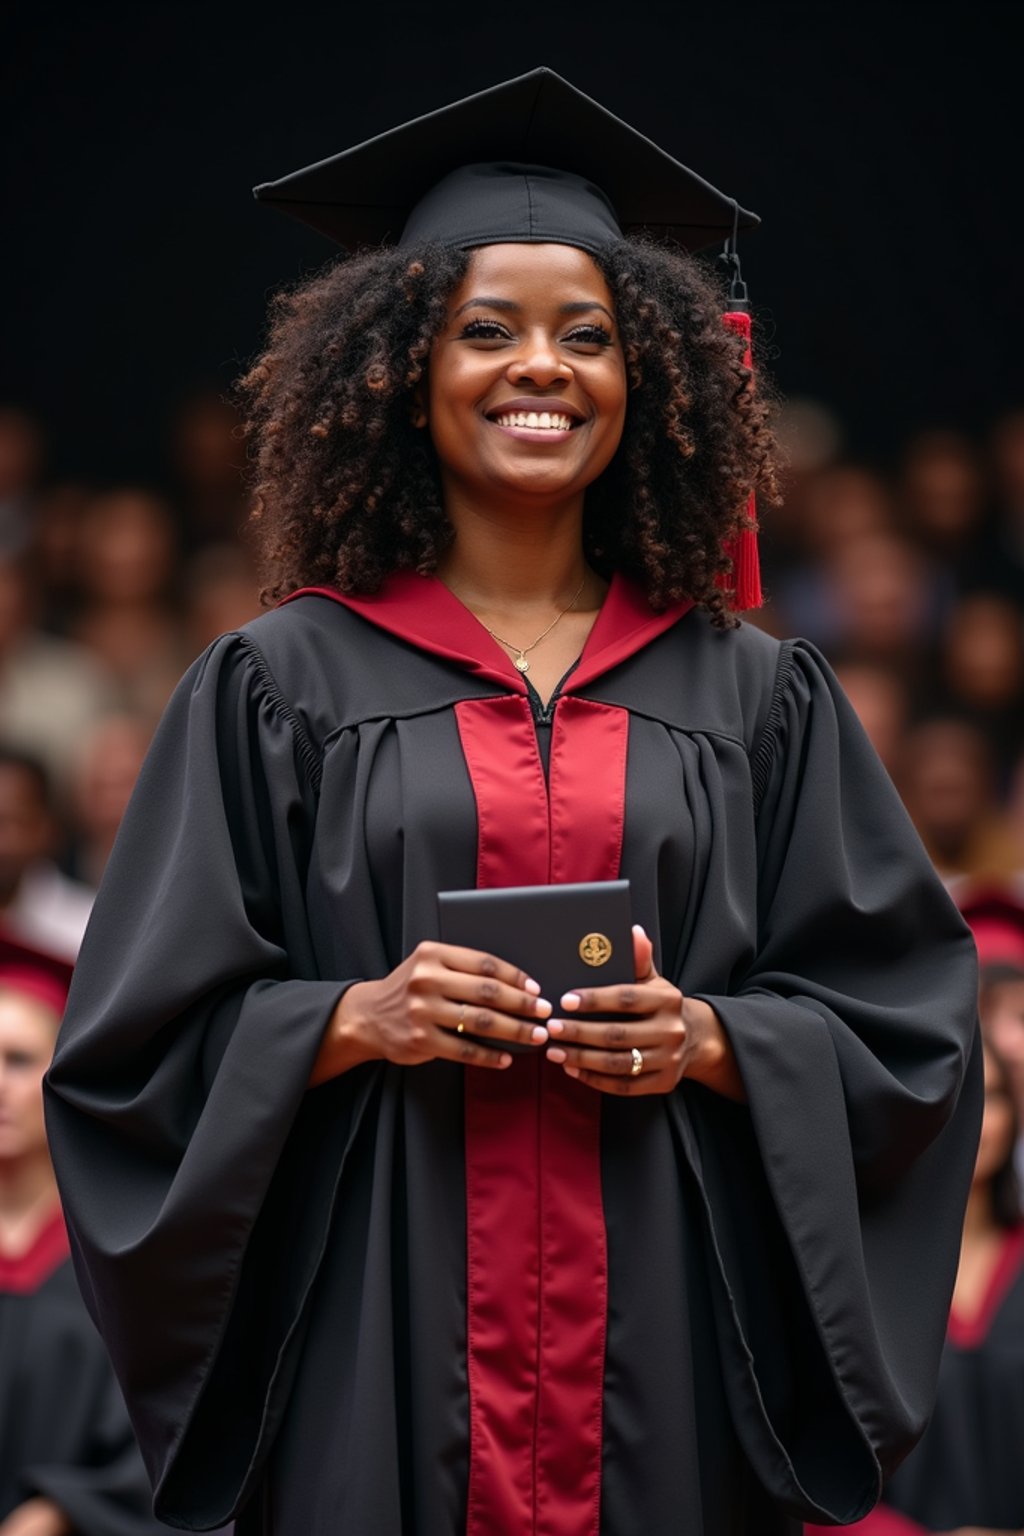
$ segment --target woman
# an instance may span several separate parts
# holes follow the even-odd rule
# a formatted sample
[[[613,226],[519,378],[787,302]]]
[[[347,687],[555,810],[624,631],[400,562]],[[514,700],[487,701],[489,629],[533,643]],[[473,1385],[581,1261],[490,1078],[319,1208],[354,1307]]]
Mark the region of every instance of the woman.
[[[920,1444],[886,1487],[882,1504],[855,1529],[864,1536],[924,1536],[931,1531],[957,1536],[1019,1536],[1024,1528],[1024,1489],[1020,1469],[1020,1449],[1024,1432],[1024,1232],[1014,1158],[1018,1121],[1006,1065],[987,1041],[984,1048],[985,1108],[976,1165],[964,1225],[962,1249],[941,1370],[935,1412]]]
[[[606,1536],[788,1531],[801,1513],[860,1516],[928,1413],[973,1151],[977,1093],[961,1092],[976,997],[969,939],[828,671],[812,650],[730,625],[721,585],[750,490],[771,484],[770,446],[739,343],[723,332],[715,289],[686,258],[622,235],[614,211],[644,193],[648,218],[677,230],[681,199],[696,242],[734,227],[736,206],[546,71],[537,71],[277,185],[303,215],[362,239],[385,233],[399,196],[418,197],[395,248],[353,258],[281,300],[268,350],[249,377],[264,554],[283,605],[212,647],[187,676],[165,718],[106,876],[51,1083],[52,1135],[95,1310],[125,1384],[165,1518],[198,1528],[237,1510],[240,1532]],[[438,942],[438,890],[630,879],[637,981],[548,1000],[503,958]],[[446,172],[468,143],[493,160]],[[603,192],[585,158],[596,145],[606,161]],[[909,1301],[902,1256],[921,1272]]]
[[[42,1077],[51,1057],[70,977],[70,965],[0,934],[0,1536],[154,1536],[165,1529],[150,1516],[150,1489],[106,1352],[84,1308],[75,1281],[43,1122]]]

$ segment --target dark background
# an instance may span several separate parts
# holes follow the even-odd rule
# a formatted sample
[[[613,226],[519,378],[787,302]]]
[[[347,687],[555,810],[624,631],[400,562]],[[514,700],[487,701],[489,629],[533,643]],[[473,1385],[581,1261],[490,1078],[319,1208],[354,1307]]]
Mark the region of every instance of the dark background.
[[[168,413],[194,387],[226,388],[259,342],[267,293],[331,256],[323,239],[251,201],[249,188],[454,98],[546,62],[764,218],[763,228],[742,243],[745,272],[783,392],[825,400],[847,426],[849,452],[886,464],[918,427],[955,426],[981,434],[1000,411],[1020,403],[1020,69],[1013,37],[1023,7],[993,3],[873,6],[623,4],[595,6],[554,0],[498,0],[478,8],[380,2],[318,6],[282,3],[274,9],[189,5],[7,6],[0,45],[4,306],[0,399],[38,410],[50,429],[52,471],[98,478],[161,477]]]

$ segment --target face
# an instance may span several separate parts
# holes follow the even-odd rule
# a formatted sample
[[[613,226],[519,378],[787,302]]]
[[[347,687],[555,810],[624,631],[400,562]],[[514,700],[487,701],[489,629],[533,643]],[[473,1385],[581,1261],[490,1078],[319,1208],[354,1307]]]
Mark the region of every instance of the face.
[[[973,1180],[979,1184],[989,1181],[1006,1161],[1010,1153],[1013,1134],[1013,1107],[1009,1085],[991,1052],[984,1050],[984,1072],[985,1100],[982,1126]]]
[[[0,986],[0,1164],[42,1151],[46,1145],[42,1095],[42,1079],[52,1057],[58,1025],[57,1014],[43,1002]]]
[[[983,988],[980,1006],[983,1031],[1006,1065],[1013,1089],[1024,1118],[1024,980],[1005,980]]]
[[[540,506],[577,498],[606,468],[621,441],[626,409],[626,373],[610,289],[589,255],[569,246],[508,244],[483,247],[473,253],[465,277],[450,300],[447,323],[432,348],[425,405],[447,504],[501,501]]]
[[[52,820],[39,792],[35,779],[21,766],[12,763],[0,765],[0,894],[6,894],[16,888],[28,867],[51,851],[54,832]]]

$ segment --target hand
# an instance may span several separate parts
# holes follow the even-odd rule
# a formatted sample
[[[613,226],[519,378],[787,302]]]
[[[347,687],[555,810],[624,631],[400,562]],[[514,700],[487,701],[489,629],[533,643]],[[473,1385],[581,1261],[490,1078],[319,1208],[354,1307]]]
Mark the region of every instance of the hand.
[[[672,1093],[684,1076],[699,1082],[724,1096],[742,1103],[746,1096],[733,1052],[718,1015],[702,1000],[687,998],[654,970],[652,943],[642,928],[633,927],[636,984],[579,989],[562,997],[561,1006],[574,1016],[548,1019],[547,1029],[554,1043],[546,1051],[547,1059],[562,1066],[567,1074],[600,1091],[628,1096]],[[591,1012],[613,1012],[631,1016],[619,1022],[589,1022],[582,1016]],[[633,1074],[633,1047],[642,1052],[643,1064],[640,1073]]]
[[[355,983],[347,989],[330,1019],[310,1080],[311,1088],[365,1061],[381,1059],[412,1067],[438,1058],[498,1070],[510,1066],[512,1055],[499,1049],[504,1040],[541,1047],[549,1038],[545,1026],[536,1021],[549,1018],[552,1004],[539,997],[539,985],[520,970],[482,951],[434,942],[422,942],[399,966],[381,980]],[[479,1044],[468,1035],[484,1036],[492,1044]],[[459,1022],[464,1024],[467,1035],[458,1033]]]
[[[0,1523],[0,1536],[72,1536],[73,1527],[61,1509],[48,1498],[39,1497],[28,1500],[17,1507]]]

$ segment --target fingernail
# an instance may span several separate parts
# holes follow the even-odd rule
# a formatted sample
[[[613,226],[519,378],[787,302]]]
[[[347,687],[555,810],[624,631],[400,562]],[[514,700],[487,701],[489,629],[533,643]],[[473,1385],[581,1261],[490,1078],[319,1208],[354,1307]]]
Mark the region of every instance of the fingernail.
[[[552,1011],[552,1004],[544,998],[538,998],[534,1005],[534,1009],[535,1013],[543,1017],[549,1016]]]
[[[563,1049],[556,1047],[551,1047],[547,1053],[547,1058],[554,1063],[560,1064],[566,1061],[566,1053]]]
[[[506,1068],[510,1066],[512,1062],[512,1055],[507,1053],[502,1053],[499,1058],[499,1066],[502,1068]]]
[[[524,984],[525,990],[535,996],[539,996],[541,989],[539,983],[529,977]]]
[[[573,992],[568,992],[561,997],[561,1005],[570,1011],[578,1008],[580,1004],[580,999],[579,995]]]
[[[646,939],[648,937],[645,930],[641,924],[634,924],[632,930],[634,934]]]
[[[531,1038],[534,1044],[542,1044],[546,1042],[548,1038],[548,1033],[546,1029],[540,1026],[536,1026],[532,1031]]]
[[[549,1019],[547,1025],[548,1033],[554,1035],[560,1035],[564,1032],[565,1025],[564,1021],[560,1019]]]
[[[566,1074],[573,1078],[579,1078],[579,1069],[574,1066],[566,1065],[563,1070],[564,1070]]]

